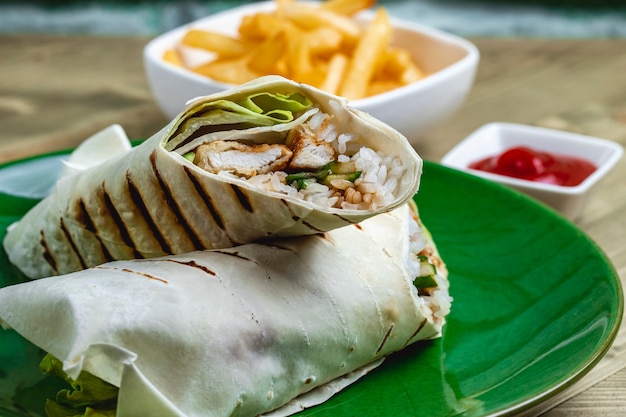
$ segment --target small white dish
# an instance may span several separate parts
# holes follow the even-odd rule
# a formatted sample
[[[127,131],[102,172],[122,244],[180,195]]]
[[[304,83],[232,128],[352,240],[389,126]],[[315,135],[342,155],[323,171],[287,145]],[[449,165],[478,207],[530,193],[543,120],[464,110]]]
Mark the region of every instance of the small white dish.
[[[622,146],[612,141],[553,129],[506,123],[490,123],[479,128],[447,153],[441,160],[442,165],[469,172],[475,175],[512,187],[548,204],[560,212],[568,219],[575,220],[580,214],[594,186],[609,172],[622,156],[623,152]],[[508,149],[519,146],[526,146],[532,149],[556,155],[562,155],[582,158],[594,164],[598,168],[578,185],[572,186],[555,185],[520,179],[469,168],[470,163],[489,157],[500,154]]]
[[[351,102],[353,107],[368,113],[403,133],[414,146],[423,135],[453,114],[464,101],[472,86],[479,59],[478,49],[470,41],[434,28],[392,18],[391,20],[395,30],[393,44],[409,50],[416,62],[430,75],[414,83],[385,93]],[[160,35],[148,43],[144,49],[144,59],[147,78],[157,103],[168,117],[173,118],[181,111],[188,100],[203,95],[208,95],[232,87],[186,69],[175,66],[163,60],[163,53],[179,44],[185,33],[192,28],[207,29],[235,36],[244,15],[275,9],[275,1],[264,1],[233,8],[198,20]],[[358,15],[359,20],[366,22],[372,19],[374,14],[368,10]]]

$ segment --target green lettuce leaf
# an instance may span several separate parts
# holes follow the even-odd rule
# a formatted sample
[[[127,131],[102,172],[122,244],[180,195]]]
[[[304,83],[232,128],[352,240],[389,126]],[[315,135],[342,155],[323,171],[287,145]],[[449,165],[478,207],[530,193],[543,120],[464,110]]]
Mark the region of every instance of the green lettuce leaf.
[[[189,136],[191,132],[201,126],[204,133],[228,129],[243,129],[258,126],[270,126],[293,121],[298,115],[312,106],[312,102],[306,97],[300,93],[296,92],[285,94],[278,93],[260,92],[248,96],[235,101],[221,99],[204,103],[193,109],[193,113],[185,115],[171,137],[166,141],[165,148],[170,151],[175,148]]]
[[[308,108],[312,105],[311,101],[306,97],[299,93],[284,94],[263,92],[254,94],[236,102],[237,105],[249,110],[258,115],[262,115],[264,119],[270,119],[279,123],[292,121],[295,117],[294,114],[300,113]]]
[[[71,378],[62,370],[62,362],[48,353],[42,360],[39,366],[40,371],[45,374],[54,375],[64,380],[69,384],[69,388],[60,390],[54,400],[50,399],[46,402],[45,411],[48,417],[114,417],[116,412],[118,392],[118,388],[87,372],[81,372],[75,380]]]

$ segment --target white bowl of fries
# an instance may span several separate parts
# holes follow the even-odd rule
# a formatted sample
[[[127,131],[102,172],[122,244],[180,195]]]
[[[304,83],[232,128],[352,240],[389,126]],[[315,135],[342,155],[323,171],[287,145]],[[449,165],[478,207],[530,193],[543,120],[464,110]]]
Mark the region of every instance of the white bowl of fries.
[[[173,119],[189,99],[218,92],[262,75],[277,74],[349,98],[352,106],[370,114],[400,131],[415,145],[424,134],[453,114],[463,102],[471,88],[479,59],[478,49],[470,42],[457,36],[429,27],[389,17],[384,8],[370,9],[374,0],[329,0],[319,3],[290,0],[258,2],[224,11],[193,22],[160,35],[146,45],[144,55],[147,77],[157,102],[167,116]]]

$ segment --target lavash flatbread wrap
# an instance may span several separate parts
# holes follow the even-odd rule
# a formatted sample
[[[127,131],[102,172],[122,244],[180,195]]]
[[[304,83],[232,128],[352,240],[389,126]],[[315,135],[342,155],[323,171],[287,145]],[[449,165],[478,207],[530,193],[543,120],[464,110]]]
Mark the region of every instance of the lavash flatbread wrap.
[[[30,278],[35,278],[72,272],[114,260],[152,257],[207,249],[230,247],[268,237],[316,234],[358,222],[406,203],[418,190],[422,161],[404,137],[398,132],[367,114],[351,108],[346,100],[280,77],[265,77],[224,92],[194,100],[167,126],[137,147],[120,152],[102,163],[83,169],[80,158],[74,158],[68,168],[77,168],[60,179],[51,194],[37,205],[9,230],[3,243],[10,260]]]
[[[63,276],[40,279],[0,289],[0,324],[16,331],[60,361],[63,372],[73,379],[87,373],[112,384],[117,402],[117,417],[142,416],[255,416],[267,413],[273,417],[289,415],[324,401],[380,363],[386,356],[419,340],[439,337],[451,304],[446,270],[428,234],[414,220],[406,205],[355,225],[318,235],[277,239],[270,242],[142,260],[117,261]]]

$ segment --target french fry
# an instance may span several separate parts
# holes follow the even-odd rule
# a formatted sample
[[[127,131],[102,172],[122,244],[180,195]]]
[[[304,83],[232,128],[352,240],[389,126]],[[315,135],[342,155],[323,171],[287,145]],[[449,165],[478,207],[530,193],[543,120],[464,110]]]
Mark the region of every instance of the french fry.
[[[340,49],[343,41],[342,35],[334,28],[322,27],[307,32],[307,36],[302,40],[307,43],[311,54],[319,54],[332,53]]]
[[[376,0],[328,0],[320,3],[320,8],[340,14],[344,15],[351,16],[363,10],[369,9],[374,6]]]
[[[388,48],[385,54],[384,62],[379,71],[390,77],[399,80],[404,85],[417,81],[425,77],[426,75],[423,70],[416,65],[407,50],[396,48]]]
[[[287,71],[283,60],[288,43],[287,37],[284,31],[279,31],[260,44],[259,47],[250,53],[246,60],[248,66],[253,70],[262,74],[271,74],[287,76]]]
[[[245,58],[238,58],[234,59],[218,59],[204,64],[192,69],[196,73],[204,75],[221,82],[238,85],[252,80],[259,77],[260,75],[249,68],[246,64]]]
[[[366,29],[363,35],[359,41],[351,58],[343,84],[340,90],[341,95],[353,100],[366,97],[369,83],[373,76],[378,59],[382,54],[390,40],[392,35],[392,27],[385,9],[381,8],[377,10],[374,19]]]
[[[331,27],[339,31],[347,40],[354,41],[360,36],[361,30],[359,26],[356,22],[349,18],[311,5],[298,3],[300,4],[290,4],[285,6],[280,9],[282,14],[300,27],[308,29],[313,29],[319,27]]]
[[[240,56],[248,52],[253,46],[239,39],[215,32],[196,29],[190,29],[185,35],[181,41],[183,45],[199,48],[214,52],[224,57],[233,57]]]
[[[184,65],[183,61],[178,52],[174,49],[167,49],[163,54],[163,59],[173,65],[180,67],[184,67]]]
[[[287,21],[281,18],[276,13],[269,13],[261,12],[255,14],[247,15],[243,17],[238,30],[239,34],[245,38],[253,40],[261,39],[262,40],[269,38],[282,28]]]
[[[285,33],[288,43],[287,52],[287,65],[292,79],[302,79],[306,78],[313,68],[311,63],[310,54],[310,50],[307,43],[305,42],[303,33],[297,29],[290,30],[286,30]]]
[[[428,75],[414,61],[407,50],[390,45],[393,29],[385,8],[378,8],[373,19],[366,27],[354,19],[354,15],[373,6],[376,0],[327,0],[317,4],[292,0],[275,0],[275,9],[250,14],[243,17],[236,36],[230,36],[208,30],[191,29],[186,34],[180,44],[210,51],[214,59],[194,68],[173,49],[164,54],[163,59],[176,65],[187,65],[187,69],[225,83],[239,84],[263,75],[276,74],[318,87],[324,90],[353,100],[384,92],[416,81]]]
[[[339,53],[335,53],[328,62],[328,66],[326,70],[326,76],[319,88],[332,94],[338,94],[340,86],[345,74],[346,69],[348,65],[348,58],[346,55]]]

